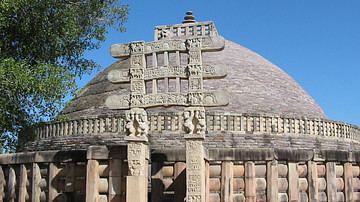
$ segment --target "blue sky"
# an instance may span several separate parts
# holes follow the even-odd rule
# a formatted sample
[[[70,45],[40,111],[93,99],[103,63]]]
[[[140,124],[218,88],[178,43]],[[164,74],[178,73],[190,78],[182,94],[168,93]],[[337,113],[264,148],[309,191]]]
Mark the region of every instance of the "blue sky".
[[[102,70],[117,60],[109,55],[109,49],[112,44],[141,40],[148,42],[153,41],[154,33],[154,26],[160,25],[177,24],[182,22],[186,11],[192,10],[197,21],[214,21],[219,34],[230,40],[248,48],[258,53],[279,67],[291,76],[314,98],[330,119],[351,123],[360,127],[360,1],[350,0],[345,1],[323,0],[312,1],[284,0],[251,0],[243,1],[237,0],[225,1],[205,0],[201,1],[173,0],[149,1],[130,0],[122,2],[130,5],[129,21],[124,25],[128,28],[124,34],[110,29],[106,41],[100,49],[87,52],[85,56],[92,59],[101,64]],[[78,85],[82,87],[100,71],[95,71],[90,75],[86,75],[77,81]]]

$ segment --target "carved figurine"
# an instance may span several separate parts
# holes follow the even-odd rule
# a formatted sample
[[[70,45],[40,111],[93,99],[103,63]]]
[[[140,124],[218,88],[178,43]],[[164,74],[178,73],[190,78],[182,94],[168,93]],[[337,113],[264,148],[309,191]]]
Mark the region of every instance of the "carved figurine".
[[[127,110],[125,114],[126,116],[126,126],[125,126],[129,133],[129,136],[135,136],[136,131],[134,125],[135,119],[134,115],[134,111],[130,110],[128,110],[128,112]]]
[[[193,76],[199,76],[201,73],[201,66],[199,65],[189,65],[188,70],[190,75]]]
[[[144,109],[140,109],[136,108],[134,109],[133,109],[126,111],[126,129],[128,130],[129,134],[129,136],[137,136],[137,137],[141,136],[145,136],[148,134],[149,128],[149,124],[146,111]]]
[[[185,111],[184,114],[184,131],[189,134],[193,134],[195,127],[193,123],[194,113],[193,111]]]
[[[137,115],[137,119],[138,125],[137,131],[139,136],[146,136],[148,133],[149,129],[149,125],[146,111],[144,110],[143,109],[141,113],[140,111]]]
[[[195,119],[197,119],[197,123],[196,127],[197,131],[197,134],[204,134],[205,132],[206,123],[205,118],[205,112],[202,110],[196,110],[195,113]]]
[[[141,172],[142,166],[140,161],[138,160],[131,160],[127,163],[129,163],[129,167],[130,175],[133,176],[138,176],[142,174]]]
[[[158,39],[165,39],[169,37],[170,37],[170,31],[168,30],[162,30],[160,33],[160,38]]]
[[[131,52],[138,53],[143,51],[144,49],[144,44],[140,42],[141,43],[137,42],[134,42],[136,43],[132,43],[130,44]]]
[[[187,39],[186,41],[186,45],[188,49],[197,49],[201,47],[201,40],[196,38],[192,38],[194,39]]]

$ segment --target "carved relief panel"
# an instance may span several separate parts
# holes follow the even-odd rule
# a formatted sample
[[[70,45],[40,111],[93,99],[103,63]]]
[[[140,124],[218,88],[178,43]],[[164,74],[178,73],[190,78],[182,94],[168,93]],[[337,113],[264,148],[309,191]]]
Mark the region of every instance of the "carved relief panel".
[[[137,137],[146,136],[147,136],[149,129],[149,123],[147,113],[144,109],[138,108],[134,108],[125,112],[126,118],[126,128],[128,132],[129,136]]]
[[[188,134],[192,135],[193,134],[204,135],[205,133],[206,128],[205,113],[205,109],[202,107],[189,107],[185,109],[183,115],[184,119],[184,123],[183,128],[184,126],[184,131]]]
[[[132,176],[144,176],[146,172],[145,171],[146,165],[145,167],[146,160],[145,156],[147,151],[147,146],[144,144],[140,142],[129,142],[128,145],[128,159],[129,175]]]

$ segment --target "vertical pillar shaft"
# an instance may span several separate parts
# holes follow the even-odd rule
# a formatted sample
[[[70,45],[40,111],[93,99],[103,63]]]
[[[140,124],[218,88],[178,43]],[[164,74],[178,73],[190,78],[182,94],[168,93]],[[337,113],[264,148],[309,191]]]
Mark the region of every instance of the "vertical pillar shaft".
[[[147,201],[147,172],[148,174],[147,167],[147,157],[148,147],[145,141],[136,140],[137,137],[133,137],[127,136],[128,144],[127,155],[128,153],[128,160],[129,176],[127,176],[126,197],[127,202],[140,202]]]
[[[57,189],[57,182],[56,177],[58,173],[58,169],[56,165],[53,163],[49,163],[49,167],[48,182],[48,197],[49,201],[54,201],[58,194],[56,187]]]
[[[298,169],[298,165],[297,163],[289,162],[288,165],[288,175],[289,189],[288,191],[289,201],[299,201],[299,178]]]
[[[344,172],[345,190],[345,200],[348,201],[353,201],[354,199],[353,194],[354,196],[353,183],[353,172],[352,163],[345,163],[344,166]]]
[[[271,161],[270,160],[267,164],[267,201],[270,202],[277,202],[278,200],[278,162],[275,160]]]
[[[206,202],[205,179],[205,156],[204,152],[203,141],[205,138],[205,129],[206,125],[205,116],[205,109],[202,107],[195,108],[189,107],[184,111],[184,126],[186,129],[185,141],[186,139],[186,167],[187,165],[186,175],[187,191],[186,198],[188,202]],[[188,87],[190,106],[202,106],[203,90],[202,63],[201,52],[201,40],[195,38],[193,39],[187,39],[186,44],[189,58],[188,62]]]
[[[195,202],[205,202],[205,169],[204,150],[202,142],[202,139],[196,138],[192,138],[190,134],[188,138],[185,135],[186,141],[186,175],[187,191],[186,195],[187,201]]]
[[[249,202],[256,202],[256,191],[255,172],[255,163],[253,162],[246,162],[245,165],[245,191],[246,201]]]
[[[337,194],[336,179],[335,162],[327,162],[326,165],[326,170],[327,192],[328,201],[336,201],[336,192]]]
[[[152,55],[152,67],[155,68],[157,67],[157,54],[154,52]],[[158,89],[157,85],[157,81],[158,80],[154,79],[152,81],[152,93],[155,94],[157,93],[157,87]]]
[[[205,192],[206,196],[204,197],[206,197],[206,201],[209,201],[210,199],[210,166],[208,160],[205,164],[205,182],[206,194]]]
[[[31,197],[33,202],[37,202],[41,200],[40,199],[41,189],[40,190],[39,184],[41,180],[41,176],[40,169],[37,163],[33,163],[32,166],[32,197]]]
[[[121,188],[122,181],[121,177],[122,169],[122,163],[121,159],[111,159],[109,163],[109,184],[108,197],[109,201],[120,201],[121,195]]]
[[[8,166],[6,170],[5,176],[7,176],[6,182],[6,186],[5,201],[7,201],[11,202],[15,201],[16,194],[15,191],[16,179],[16,175],[14,169],[10,166]]]
[[[181,90],[181,86],[180,79],[179,77],[176,77],[176,92],[179,93],[180,93]],[[175,58],[176,62],[176,66],[180,66],[181,65],[180,58],[180,52],[178,51],[176,51],[176,60]]]
[[[18,201],[21,202],[25,202],[26,200],[26,196],[27,192],[26,188],[27,176],[27,172],[26,168],[24,164],[20,164],[20,167],[19,172],[20,170],[19,179],[19,184]]]
[[[96,160],[88,160],[87,164],[87,168],[86,187],[86,201],[96,201],[99,194],[98,190],[99,176],[99,162]]]
[[[168,67],[169,65],[169,55],[167,51],[165,51],[164,54],[164,66]],[[165,86],[165,93],[168,93],[169,91],[169,79],[167,76],[164,80]]]
[[[149,173],[149,159],[145,158],[145,194],[144,192],[145,196],[145,201],[148,201],[148,187],[149,183],[148,179]]]
[[[221,202],[232,202],[233,200],[233,163],[229,161],[223,161],[222,163],[221,182]]]
[[[317,201],[319,200],[318,195],[318,178],[317,167],[317,163],[312,161],[309,161],[308,164],[308,185],[309,201]]]

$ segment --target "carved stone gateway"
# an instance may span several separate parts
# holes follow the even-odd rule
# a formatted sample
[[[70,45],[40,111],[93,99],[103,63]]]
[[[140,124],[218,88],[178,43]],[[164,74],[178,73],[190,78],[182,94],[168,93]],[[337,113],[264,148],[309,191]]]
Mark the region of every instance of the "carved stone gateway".
[[[225,39],[218,35],[212,22],[202,23],[188,22],[183,26],[186,30],[186,39],[171,37],[182,36],[181,32],[174,34],[177,25],[166,27],[156,27],[155,41],[147,43],[140,41],[113,45],[110,50],[112,56],[116,58],[130,57],[130,69],[111,70],[108,75],[108,80],[113,83],[130,83],[130,94],[112,95],[106,99],[106,106],[111,109],[130,109],[125,112],[127,137],[124,139],[128,141],[128,163],[129,175],[127,179],[127,201],[146,201],[146,180],[147,155],[148,149],[147,143],[148,139],[149,123],[145,108],[160,106],[186,106],[183,115],[184,121],[183,126],[186,142],[186,179],[187,183],[186,198],[187,202],[205,202],[205,155],[202,141],[205,139],[206,124],[205,107],[228,105],[229,101],[228,93],[221,91],[204,91],[203,79],[223,78],[227,73],[227,66],[222,64],[203,64],[202,57],[202,51],[218,51],[223,49],[225,45]],[[176,79],[175,92],[169,92],[169,79]],[[164,86],[165,92],[158,92],[158,80],[164,80]],[[182,65],[180,53],[187,54],[188,61],[186,65]],[[182,93],[181,80],[187,80],[186,91]],[[152,81],[152,93],[148,93],[150,86],[146,86],[147,81]],[[175,65],[170,59],[169,54],[175,54]],[[152,64],[146,64],[148,56],[152,58]],[[161,62],[157,60],[159,55],[165,59]],[[195,32],[194,27],[201,28],[200,32]],[[140,194],[134,193],[134,189],[138,190]]]
[[[229,97],[227,93],[222,91],[215,91],[203,92],[203,79],[218,78],[226,76],[227,69],[226,65],[220,64],[202,64],[201,55],[201,51],[210,51],[223,50],[225,43],[224,37],[219,36],[211,36],[206,37],[199,37],[187,39],[182,39],[164,40],[146,43],[138,41],[124,44],[116,44],[111,47],[110,52],[114,58],[130,57],[130,69],[120,70],[113,70],[109,72],[108,77],[109,81],[113,83],[119,83],[130,82],[131,86],[131,94],[113,95],[108,97],[105,104],[111,109],[148,108],[146,107],[179,105],[182,106],[218,106],[227,105]],[[173,92],[157,93],[157,80],[162,79],[168,80],[170,78],[177,78],[176,87],[177,91]],[[179,58],[176,63],[180,63],[180,52],[187,52],[189,56],[189,61],[188,65],[169,65],[169,52],[174,52]],[[188,79],[188,92],[180,92],[180,79]],[[145,81],[152,81],[154,82],[153,89],[153,93],[146,94],[146,90]],[[153,66],[150,68],[146,68],[145,55],[153,55]],[[164,62],[165,66],[158,67],[156,62],[158,53],[164,55]]]

